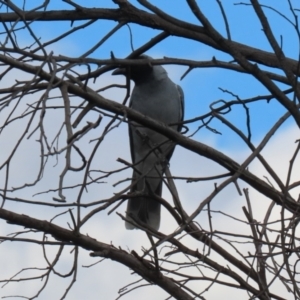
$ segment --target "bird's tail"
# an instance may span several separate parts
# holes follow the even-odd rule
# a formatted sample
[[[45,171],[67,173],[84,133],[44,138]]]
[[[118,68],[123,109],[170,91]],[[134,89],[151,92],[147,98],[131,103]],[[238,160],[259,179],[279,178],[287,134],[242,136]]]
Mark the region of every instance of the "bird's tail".
[[[127,218],[132,220],[136,219],[144,223],[153,229],[158,230],[160,225],[160,218],[161,204],[151,195],[155,194],[161,197],[162,189],[162,182],[161,178],[155,190],[149,191],[150,186],[149,181],[147,184],[147,179],[145,179],[146,183],[144,186],[144,190],[143,193],[144,195],[132,198],[128,200],[126,215]],[[126,221],[125,223],[126,229],[135,229],[136,227],[131,223]],[[135,186],[131,192],[136,191]]]
[[[136,219],[146,224],[153,229],[158,230],[160,223],[160,214],[161,206],[159,202],[152,198],[147,196],[143,197],[138,197],[129,199],[128,202],[126,214],[127,218],[132,220]],[[134,229],[137,227],[127,221],[125,223],[126,229]]]

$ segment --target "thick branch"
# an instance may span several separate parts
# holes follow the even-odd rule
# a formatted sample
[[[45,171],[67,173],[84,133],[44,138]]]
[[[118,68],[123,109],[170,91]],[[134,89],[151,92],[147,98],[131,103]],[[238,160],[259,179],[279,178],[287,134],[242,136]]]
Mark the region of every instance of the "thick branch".
[[[178,20],[178,25],[167,21],[154,14],[152,14],[136,8],[128,3],[120,9],[100,9],[94,8],[81,11],[62,10],[56,11],[50,11],[46,12],[42,11],[30,12],[24,12],[24,16],[27,21],[62,21],[91,20],[101,19],[121,22],[134,23],[151,28],[165,31],[173,35],[190,39],[195,40],[227,53],[230,52],[226,49],[221,48],[212,38],[211,39],[204,28],[196,25]],[[276,68],[280,68],[281,67],[275,54],[271,53],[235,42],[231,41],[236,50],[247,59],[257,63]],[[19,17],[14,13],[2,13],[0,16],[2,22],[8,22],[17,21]],[[285,65],[295,73],[297,72],[297,66],[298,62],[295,60],[286,58]]]
[[[67,83],[69,92],[82,98],[85,99],[98,107],[120,115],[125,115],[129,118],[141,124],[157,131],[163,134],[178,144],[185,148],[214,161],[233,173],[240,172],[240,165],[229,157],[218,151],[204,144],[186,137],[171,128],[165,124],[156,121],[136,111],[114,101],[106,99],[88,88],[85,92],[82,88],[71,83]],[[240,178],[249,184],[258,191],[278,204],[283,205],[290,211],[298,215],[299,205],[291,198],[278,191],[248,171],[244,170],[240,173]],[[37,67],[26,64],[6,56],[0,54],[0,61],[4,62],[16,68],[32,74],[38,74],[43,80],[50,81],[51,79],[51,75]],[[64,82],[59,79],[56,76],[52,83],[59,86]]]
[[[96,252],[97,256],[105,257],[118,262],[128,267],[145,279],[158,285],[159,286],[176,299],[188,300],[193,298],[177,285],[170,279],[157,272],[154,266],[147,261],[141,258],[139,259],[125,251],[116,248],[112,246],[98,241],[85,235],[68,230],[46,221],[42,221],[25,215],[21,215],[4,209],[0,209],[0,218],[5,220],[10,223],[38,230],[52,235],[55,239],[73,244],[90,251]]]

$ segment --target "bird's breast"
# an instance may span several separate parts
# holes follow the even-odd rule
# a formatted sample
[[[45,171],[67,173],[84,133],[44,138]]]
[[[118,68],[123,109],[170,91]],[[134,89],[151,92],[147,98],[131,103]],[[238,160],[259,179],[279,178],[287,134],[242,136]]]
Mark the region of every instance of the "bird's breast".
[[[179,122],[180,118],[181,104],[178,92],[176,87],[174,83],[170,81],[160,82],[155,83],[136,86],[133,90],[131,98],[131,102],[130,107],[140,112],[141,113],[159,121],[166,123],[166,124]]]

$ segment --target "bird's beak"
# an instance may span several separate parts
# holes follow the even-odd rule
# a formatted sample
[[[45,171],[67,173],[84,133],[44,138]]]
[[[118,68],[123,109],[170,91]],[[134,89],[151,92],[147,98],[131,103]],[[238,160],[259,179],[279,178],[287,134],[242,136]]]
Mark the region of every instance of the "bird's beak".
[[[112,75],[126,75],[126,69],[124,68],[119,68],[115,69],[112,73]]]

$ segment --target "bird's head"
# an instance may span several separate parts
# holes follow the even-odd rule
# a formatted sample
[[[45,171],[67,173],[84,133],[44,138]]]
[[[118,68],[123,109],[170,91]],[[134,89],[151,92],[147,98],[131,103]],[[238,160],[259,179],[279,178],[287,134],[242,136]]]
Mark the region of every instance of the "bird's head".
[[[113,71],[112,75],[122,75],[127,76],[136,83],[138,83],[142,81],[147,79],[152,74],[154,67],[149,63],[145,63],[147,64],[137,65],[133,65],[125,67],[119,68]],[[144,54],[134,59],[139,60],[151,59],[151,57]]]

